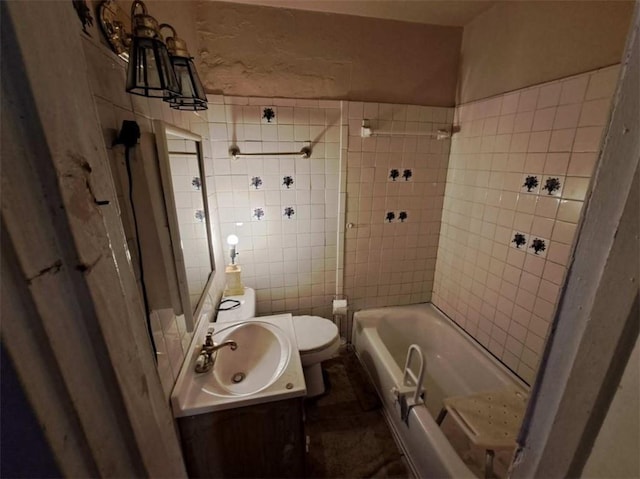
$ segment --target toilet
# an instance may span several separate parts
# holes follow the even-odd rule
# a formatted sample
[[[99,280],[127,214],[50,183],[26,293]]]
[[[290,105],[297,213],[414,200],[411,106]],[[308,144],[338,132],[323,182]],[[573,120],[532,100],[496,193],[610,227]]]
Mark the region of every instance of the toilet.
[[[325,389],[321,366],[322,362],[331,358],[337,353],[340,343],[338,328],[331,320],[317,316],[306,316],[293,316],[293,323],[307,389],[307,397],[313,397],[324,393]],[[245,288],[245,294],[241,296],[229,296],[222,299],[216,322],[221,323],[245,320],[255,318],[256,306],[255,290],[251,288]]]

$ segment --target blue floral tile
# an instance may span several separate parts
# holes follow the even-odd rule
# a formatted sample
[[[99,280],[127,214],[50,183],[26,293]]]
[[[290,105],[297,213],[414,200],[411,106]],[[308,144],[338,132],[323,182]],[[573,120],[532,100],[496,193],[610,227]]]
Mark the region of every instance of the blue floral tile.
[[[293,218],[295,214],[295,210],[294,208],[289,206],[290,207],[285,207],[283,211],[283,216],[288,219],[292,219]]]
[[[509,246],[516,249],[523,251],[527,251],[528,239],[528,235],[524,233],[515,230],[512,231],[511,240]]]
[[[271,106],[266,106],[261,109],[261,124],[277,124],[277,112],[275,107]]]
[[[520,193],[538,194],[540,191],[541,183],[542,179],[542,175],[536,174],[525,174],[522,178],[520,189]]]
[[[541,196],[549,196],[560,197],[562,194],[563,187],[565,179],[563,176],[549,175],[542,178],[540,193]]]
[[[252,208],[251,213],[251,220],[254,221],[259,221],[264,220],[265,216],[265,208],[261,207],[255,207],[257,208]]]
[[[262,189],[263,185],[263,181],[261,177],[259,176],[252,176],[250,182],[250,187],[255,190]]]
[[[295,182],[293,176],[283,176],[281,185],[283,189],[292,189],[293,186]]]
[[[549,240],[545,238],[541,238],[532,234],[527,245],[527,253],[540,257],[545,258],[549,247]]]

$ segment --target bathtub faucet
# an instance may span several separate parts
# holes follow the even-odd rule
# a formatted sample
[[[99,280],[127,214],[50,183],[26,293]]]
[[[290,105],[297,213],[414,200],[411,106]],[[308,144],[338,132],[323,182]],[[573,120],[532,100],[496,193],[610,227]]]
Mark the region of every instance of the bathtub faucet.
[[[232,340],[228,340],[216,345],[213,341],[212,335],[214,330],[210,330],[207,334],[198,357],[196,361],[195,370],[196,373],[203,373],[211,370],[215,362],[217,355],[217,351],[220,349],[228,346],[232,350],[237,350],[237,343]]]

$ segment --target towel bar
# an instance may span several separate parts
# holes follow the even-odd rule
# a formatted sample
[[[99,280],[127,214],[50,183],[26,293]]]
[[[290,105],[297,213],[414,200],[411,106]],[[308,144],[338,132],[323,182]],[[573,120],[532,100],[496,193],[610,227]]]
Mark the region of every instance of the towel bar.
[[[300,151],[294,152],[271,152],[249,153],[242,153],[238,146],[233,146],[229,148],[229,153],[232,159],[236,160],[242,157],[261,156],[298,156],[306,159],[311,157],[312,149],[308,146],[304,146]]]

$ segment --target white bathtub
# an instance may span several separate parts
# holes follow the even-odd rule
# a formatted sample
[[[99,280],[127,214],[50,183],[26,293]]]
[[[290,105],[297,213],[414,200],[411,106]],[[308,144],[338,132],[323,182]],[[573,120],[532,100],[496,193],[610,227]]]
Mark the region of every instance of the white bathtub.
[[[434,420],[441,410],[443,398],[501,389],[509,386],[518,388],[528,395],[527,386],[483,349],[456,325],[431,304],[372,309],[354,313],[353,341],[360,360],[368,371],[383,401],[387,416],[406,453],[415,473],[421,478],[471,478],[476,477],[461,459]],[[406,425],[400,418],[400,409],[391,392],[392,388],[401,386],[404,365],[408,348],[412,344],[417,344],[422,349],[427,365],[424,383],[426,394],[426,404],[412,408]]]

